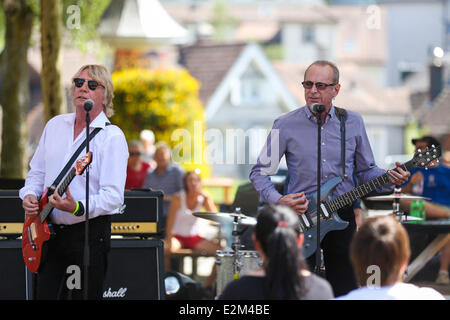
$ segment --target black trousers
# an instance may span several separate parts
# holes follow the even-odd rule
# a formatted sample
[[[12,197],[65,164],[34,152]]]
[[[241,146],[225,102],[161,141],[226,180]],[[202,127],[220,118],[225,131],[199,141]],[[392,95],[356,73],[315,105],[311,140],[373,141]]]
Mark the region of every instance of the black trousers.
[[[36,285],[36,298],[39,300],[80,300],[84,298],[84,248],[85,222],[72,225],[53,225],[55,234],[50,240],[46,242],[40,267],[37,274]],[[110,249],[111,221],[109,215],[94,218],[89,220],[89,254],[88,283],[88,299],[93,300],[97,300],[102,298],[103,288],[103,284],[106,274],[108,254]]]
[[[349,257],[349,249],[352,238],[356,230],[356,225],[354,213],[352,207],[345,207],[338,211],[338,215],[344,220],[350,222],[346,229],[332,231],[326,234],[322,241],[321,246],[323,253],[323,260],[326,274],[326,278],[331,285],[333,289],[335,297],[344,295],[358,287],[354,272]],[[316,253],[310,256],[307,260],[308,264],[313,271],[316,264]]]

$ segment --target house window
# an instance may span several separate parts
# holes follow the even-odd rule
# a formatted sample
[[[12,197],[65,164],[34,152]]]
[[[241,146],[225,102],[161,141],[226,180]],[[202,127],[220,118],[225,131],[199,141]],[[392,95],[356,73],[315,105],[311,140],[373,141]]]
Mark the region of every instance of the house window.
[[[241,80],[240,90],[241,94],[241,101],[243,106],[248,105],[253,105],[261,103],[262,99],[262,88],[264,80],[263,75],[253,67],[251,67],[242,75]]]
[[[315,29],[313,25],[306,25],[302,27],[302,42],[305,43],[311,43],[315,42]]]

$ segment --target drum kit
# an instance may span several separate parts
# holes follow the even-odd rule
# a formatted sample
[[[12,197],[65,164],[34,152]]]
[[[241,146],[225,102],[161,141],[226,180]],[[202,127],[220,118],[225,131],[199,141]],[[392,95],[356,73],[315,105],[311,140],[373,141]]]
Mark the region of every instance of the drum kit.
[[[394,193],[389,195],[375,196],[365,198],[366,200],[377,201],[392,201],[393,205],[393,210],[388,213],[395,215],[400,222],[423,220],[421,218],[410,216],[405,212],[401,210],[400,205],[400,199],[409,200],[430,200],[432,199],[420,196],[403,194],[399,188],[395,188]]]
[[[216,293],[218,297],[228,283],[235,279],[261,267],[262,266],[262,262],[257,251],[247,250],[243,250],[243,245],[241,244],[240,237],[243,231],[238,231],[238,227],[255,227],[257,222],[256,218],[247,216],[239,212],[241,211],[237,208],[236,212],[232,213],[196,212],[193,213],[194,216],[216,222],[222,225],[228,225],[232,224],[232,233],[233,241],[230,246],[232,250],[217,250],[216,255],[217,274],[216,283]]]
[[[261,267],[262,262],[257,251],[248,250],[244,250],[240,240],[240,237],[243,231],[238,231],[238,227],[252,227],[256,226],[257,220],[253,217],[247,216],[241,213],[238,207],[235,212],[231,213],[215,212],[194,212],[193,215],[197,217],[215,222],[221,225],[232,225],[232,235],[233,241],[230,246],[232,250],[217,250],[216,255],[217,274],[216,285],[216,291],[217,297],[222,292],[227,284],[235,279]],[[377,201],[393,201],[393,211],[389,210],[389,214],[394,214],[400,222],[406,221],[421,220],[420,218],[414,217],[408,215],[400,209],[400,199],[411,200],[430,200],[421,196],[416,196],[403,194],[396,188],[393,194],[387,195],[367,197],[366,200]]]

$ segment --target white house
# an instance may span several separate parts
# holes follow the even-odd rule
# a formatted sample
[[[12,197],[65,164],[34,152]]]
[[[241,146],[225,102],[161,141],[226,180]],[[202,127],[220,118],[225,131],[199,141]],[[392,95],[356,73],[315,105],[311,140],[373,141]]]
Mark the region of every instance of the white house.
[[[200,44],[180,48],[180,63],[201,83],[200,97],[205,106],[206,126],[206,141],[208,145],[208,157],[214,175],[246,179],[263,145],[275,118],[282,114],[291,110],[296,107],[297,102],[281,80],[274,68],[260,47],[256,44]]]

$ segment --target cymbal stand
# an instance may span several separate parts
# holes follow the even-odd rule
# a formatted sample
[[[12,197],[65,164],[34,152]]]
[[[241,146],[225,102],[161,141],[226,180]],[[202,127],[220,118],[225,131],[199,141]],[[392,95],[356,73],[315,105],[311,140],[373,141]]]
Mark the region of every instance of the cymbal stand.
[[[232,244],[232,248],[234,252],[233,271],[233,277],[234,279],[238,279],[242,266],[242,264],[240,260],[240,250],[242,246],[240,242],[240,232],[237,230],[239,222],[238,221],[239,217],[235,216],[233,222],[233,228],[232,235],[234,239]]]
[[[399,197],[395,197],[393,200],[393,214],[398,218],[396,219],[401,220],[401,216],[405,214],[400,208],[400,199]],[[401,188],[396,186],[394,188],[394,195],[399,195],[400,197],[401,192]],[[406,219],[406,216],[405,217]]]

